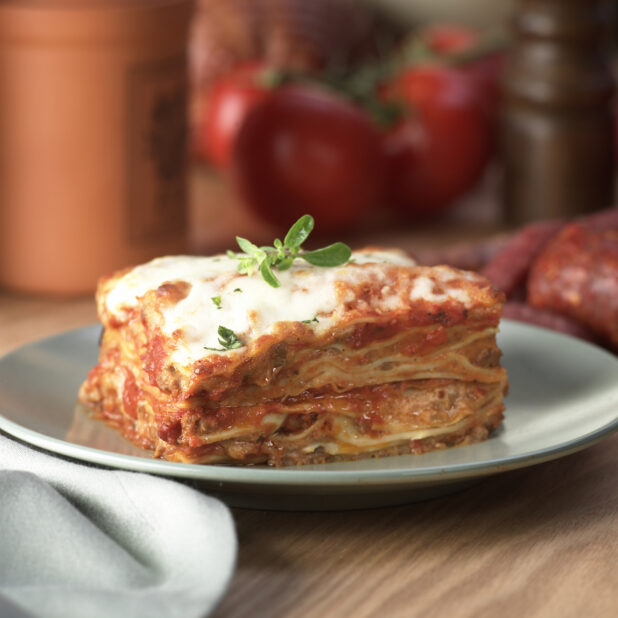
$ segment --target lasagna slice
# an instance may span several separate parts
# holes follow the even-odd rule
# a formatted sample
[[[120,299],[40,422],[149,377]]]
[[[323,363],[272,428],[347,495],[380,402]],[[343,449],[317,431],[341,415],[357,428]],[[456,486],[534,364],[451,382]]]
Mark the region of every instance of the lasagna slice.
[[[495,340],[504,296],[479,275],[445,266],[420,267],[399,251],[366,250],[355,252],[344,266],[324,268],[297,261],[288,270],[277,273],[282,286],[273,289],[258,275],[239,274],[236,260],[223,255],[212,257],[165,257],[101,280],[97,293],[98,314],[104,326],[98,361],[80,390],[80,400],[132,442],[167,460],[194,463],[264,463],[277,466],[315,463],[427,451],[482,440],[501,423],[507,381]]]

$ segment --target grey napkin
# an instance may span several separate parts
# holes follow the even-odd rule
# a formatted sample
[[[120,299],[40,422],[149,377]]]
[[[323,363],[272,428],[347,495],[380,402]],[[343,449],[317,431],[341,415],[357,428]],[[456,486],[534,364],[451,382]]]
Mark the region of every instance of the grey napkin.
[[[236,536],[230,512],[222,503],[178,483],[143,474],[104,470],[73,463],[30,449],[0,435],[0,617],[90,618],[199,617],[207,615],[222,597],[233,572],[236,555]]]

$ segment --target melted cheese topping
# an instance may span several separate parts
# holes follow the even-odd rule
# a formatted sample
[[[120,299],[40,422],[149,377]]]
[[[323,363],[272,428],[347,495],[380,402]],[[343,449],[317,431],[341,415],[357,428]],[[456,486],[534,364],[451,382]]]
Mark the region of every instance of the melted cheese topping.
[[[192,285],[186,298],[163,308],[164,323],[162,330],[165,335],[181,334],[170,358],[172,362],[187,365],[213,352],[204,348],[220,348],[217,332],[219,324],[229,328],[245,343],[271,331],[278,323],[308,321],[318,333],[326,331],[337,321],[337,311],[347,299],[338,297],[337,283],[360,284],[369,276],[383,280],[382,296],[372,301],[373,308],[380,311],[391,311],[405,304],[393,282],[388,280],[384,264],[414,268],[415,262],[399,251],[365,251],[353,252],[351,263],[339,267],[327,268],[314,266],[297,259],[289,270],[275,272],[282,285],[276,289],[267,284],[258,273],[250,277],[237,272],[238,261],[223,255],[211,257],[173,256],[159,258],[135,268],[118,279],[103,300],[108,313],[120,320],[126,319],[128,310],[138,305],[143,294],[167,282],[186,281]],[[421,268],[410,293],[410,302],[419,299],[441,302],[450,298],[465,304],[470,301],[466,291],[455,286],[449,287],[449,282],[463,274],[446,267],[434,267],[430,269]],[[241,349],[220,352],[233,355]],[[361,264],[366,265],[363,269],[354,267]],[[431,279],[425,272],[431,272]]]

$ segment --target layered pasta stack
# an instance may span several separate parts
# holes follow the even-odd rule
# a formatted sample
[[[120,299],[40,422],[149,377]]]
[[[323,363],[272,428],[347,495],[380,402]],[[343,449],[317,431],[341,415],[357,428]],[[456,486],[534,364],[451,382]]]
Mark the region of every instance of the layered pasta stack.
[[[355,252],[347,264],[329,269],[298,262],[278,275],[282,286],[273,289],[262,278],[239,273],[232,257],[164,257],[101,280],[97,293],[98,312],[104,327],[98,361],[80,390],[80,399],[96,415],[137,445],[153,451],[155,456],[179,462],[297,465],[428,451],[483,440],[501,423],[508,384],[495,339],[504,297],[481,276],[445,266],[421,267],[401,252],[369,249]]]

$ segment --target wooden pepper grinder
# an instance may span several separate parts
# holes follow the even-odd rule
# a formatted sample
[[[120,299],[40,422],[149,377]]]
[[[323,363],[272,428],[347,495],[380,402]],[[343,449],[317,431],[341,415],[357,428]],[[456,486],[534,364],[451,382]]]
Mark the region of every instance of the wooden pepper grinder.
[[[612,30],[612,2],[607,0],[520,0],[513,22],[513,44],[505,73],[502,142],[505,171],[504,196],[507,221],[513,225],[544,218],[567,217],[607,207],[613,203],[614,164],[612,103],[613,83],[610,67],[609,43]]]

